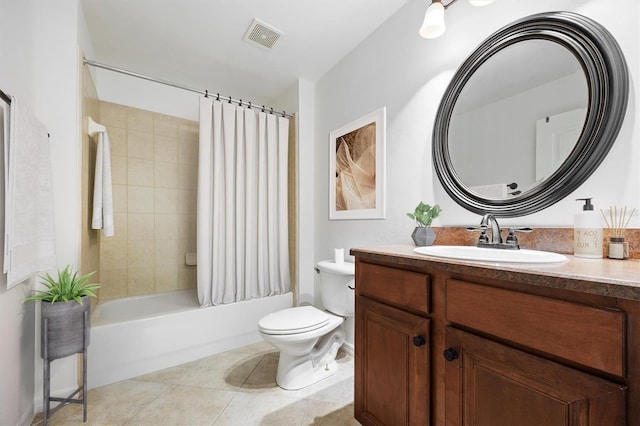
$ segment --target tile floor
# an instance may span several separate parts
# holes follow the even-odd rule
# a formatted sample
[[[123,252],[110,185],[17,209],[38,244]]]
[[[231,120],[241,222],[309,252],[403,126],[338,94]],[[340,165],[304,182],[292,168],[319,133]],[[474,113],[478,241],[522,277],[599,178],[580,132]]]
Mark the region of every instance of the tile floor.
[[[335,375],[316,384],[298,391],[284,391],[274,384],[279,354],[267,343],[258,343],[189,363],[91,390],[88,394],[88,425],[236,425],[240,426],[263,425],[326,425],[331,426],[360,425],[353,417],[353,358],[341,352],[338,355],[338,371]],[[61,409],[49,418],[48,425],[82,425],[82,404],[71,404]],[[34,420],[33,425],[42,425],[42,413]]]

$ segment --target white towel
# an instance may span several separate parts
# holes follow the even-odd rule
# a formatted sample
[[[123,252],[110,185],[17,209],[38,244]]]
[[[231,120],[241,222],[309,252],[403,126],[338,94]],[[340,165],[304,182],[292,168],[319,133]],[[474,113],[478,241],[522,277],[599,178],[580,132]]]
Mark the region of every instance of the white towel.
[[[5,243],[8,253],[4,266],[7,273],[7,286],[10,287],[31,277],[35,272],[56,268],[54,213],[51,162],[47,129],[22,104],[12,97],[9,145],[9,178],[5,209]]]
[[[111,156],[110,141],[106,132],[100,132],[98,135],[98,143],[97,147],[93,205],[92,224],[92,229],[102,229],[105,236],[114,236],[113,208],[111,166]]]
[[[503,183],[501,184],[494,184],[475,186],[470,187],[471,190],[487,198],[496,199],[507,198],[508,194],[507,185]]]

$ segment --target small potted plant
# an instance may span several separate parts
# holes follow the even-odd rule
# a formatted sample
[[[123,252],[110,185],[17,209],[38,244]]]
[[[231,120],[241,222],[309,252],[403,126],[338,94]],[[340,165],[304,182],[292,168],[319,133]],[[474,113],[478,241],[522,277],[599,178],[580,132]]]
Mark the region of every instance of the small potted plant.
[[[438,204],[434,205],[433,207],[426,203],[420,202],[413,213],[407,213],[408,217],[415,221],[416,226],[412,234],[412,238],[416,246],[428,246],[432,245],[436,238],[435,233],[431,227],[430,227],[433,220],[439,216],[442,210]]]
[[[78,278],[77,271],[72,274],[71,267],[67,266],[62,271],[58,270],[58,276],[56,280],[47,273],[41,280],[47,290],[37,291],[33,296],[28,297],[23,301],[41,301],[41,356],[45,359],[45,320],[47,320],[47,350],[46,359],[51,360],[68,356],[75,353],[82,352],[89,343],[88,335],[85,343],[84,335],[85,331],[85,310],[87,314],[87,329],[89,325],[90,302],[89,297],[96,297],[95,291],[101,286],[87,282],[95,271]]]

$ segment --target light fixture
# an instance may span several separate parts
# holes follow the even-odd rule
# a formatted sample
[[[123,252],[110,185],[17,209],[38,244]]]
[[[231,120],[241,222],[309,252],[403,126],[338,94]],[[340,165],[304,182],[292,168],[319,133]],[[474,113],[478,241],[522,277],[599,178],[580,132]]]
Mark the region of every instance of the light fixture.
[[[419,31],[420,35],[424,38],[430,39],[438,37],[444,33],[446,29],[444,18],[444,14],[445,8],[441,2],[442,1],[433,1],[426,11],[423,23]]]
[[[432,2],[427,9],[425,15],[422,25],[419,30],[419,34],[424,38],[429,39],[437,38],[445,32],[446,28],[444,17],[444,11],[458,0],[451,0],[448,4],[444,5],[441,0],[432,0]],[[474,6],[484,6],[493,2],[495,0],[469,0],[470,4]]]

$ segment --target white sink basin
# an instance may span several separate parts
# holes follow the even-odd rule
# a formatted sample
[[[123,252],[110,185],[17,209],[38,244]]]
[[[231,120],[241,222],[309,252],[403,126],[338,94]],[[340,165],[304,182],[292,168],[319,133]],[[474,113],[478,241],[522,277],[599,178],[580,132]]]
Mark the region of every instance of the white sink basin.
[[[481,248],[473,246],[427,246],[414,248],[414,252],[425,255],[453,259],[492,262],[519,263],[554,263],[566,261],[566,257],[560,254],[550,252],[522,249],[518,250],[504,249]]]

